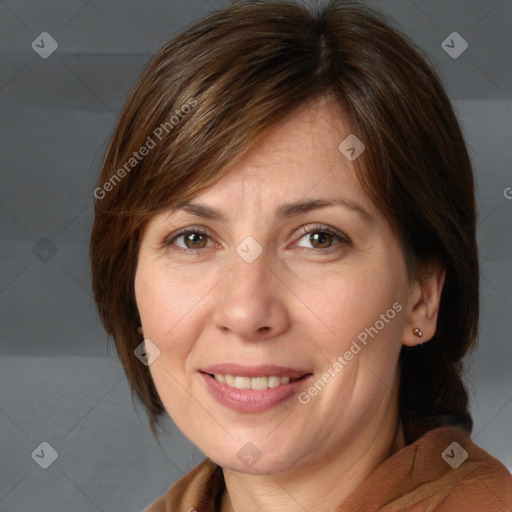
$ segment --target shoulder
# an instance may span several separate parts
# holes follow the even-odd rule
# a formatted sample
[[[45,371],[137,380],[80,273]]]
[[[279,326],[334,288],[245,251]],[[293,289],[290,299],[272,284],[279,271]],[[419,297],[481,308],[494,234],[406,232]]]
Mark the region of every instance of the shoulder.
[[[418,504],[436,505],[435,510],[441,512],[457,510],[463,505],[465,512],[480,512],[484,510],[491,512],[510,512],[512,508],[512,476],[503,464],[473,442],[468,432],[458,427],[451,426],[437,428],[427,433],[407,448],[410,455],[409,461],[411,473],[419,485],[414,492],[417,496]]]
[[[144,512],[192,512],[200,508],[206,512],[214,512],[220,495],[222,494],[224,487],[224,483],[221,468],[209,459],[206,459],[193,469],[182,478],[169,488],[165,495],[161,497],[146,508]]]
[[[384,461],[342,505],[337,512],[352,512],[356,510],[384,510],[388,512],[421,511],[452,512],[462,510],[466,512],[512,512],[512,477],[503,464],[475,444],[472,440],[468,431],[458,427],[446,426],[431,430]]]
[[[495,512],[512,512],[512,476],[503,464],[473,442],[469,434],[455,427],[445,427],[431,433],[432,437],[438,439],[438,449],[444,447],[440,453],[441,457],[446,464],[444,473],[439,482],[449,482],[451,489],[443,502],[443,510],[455,510],[457,505],[467,504],[466,508],[467,512],[485,510]]]

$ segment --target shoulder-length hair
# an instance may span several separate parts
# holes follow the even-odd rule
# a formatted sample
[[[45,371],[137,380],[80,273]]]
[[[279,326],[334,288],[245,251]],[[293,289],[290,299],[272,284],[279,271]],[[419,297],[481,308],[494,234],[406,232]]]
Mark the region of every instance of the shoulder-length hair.
[[[215,182],[238,159],[265,134],[305,102],[324,95],[334,98],[344,110],[353,131],[367,148],[354,164],[361,184],[401,238],[411,273],[417,271],[418,263],[442,262],[447,272],[434,339],[418,347],[402,347],[400,405],[407,443],[443,422],[455,421],[471,430],[468,400],[461,376],[461,357],[475,344],[478,323],[479,275],[475,230],[476,222],[473,174],[461,130],[439,78],[413,43],[398,31],[384,15],[354,2],[339,0],[322,7],[312,2],[273,1],[239,2],[202,20],[166,44],[143,72],[124,105],[104,161],[95,194],[95,217],[90,244],[93,294],[106,331],[113,339],[132,390],[140,398],[148,413],[153,434],[164,409],[147,368],[133,354],[140,342],[138,313],[134,295],[134,282],[141,231],[150,218],[187,200]]]

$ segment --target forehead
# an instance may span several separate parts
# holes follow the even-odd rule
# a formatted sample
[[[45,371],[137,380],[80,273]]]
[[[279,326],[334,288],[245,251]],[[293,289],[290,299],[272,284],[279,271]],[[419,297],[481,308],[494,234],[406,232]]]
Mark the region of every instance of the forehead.
[[[226,207],[238,203],[239,207],[249,206],[257,201],[260,205],[313,197],[341,196],[364,204],[368,209],[372,209],[371,201],[357,179],[354,162],[349,159],[342,143],[349,137],[353,136],[347,119],[340,107],[334,101],[321,98],[310,102],[302,106],[258,141],[244,156],[228,169],[216,183],[196,197],[202,201]]]

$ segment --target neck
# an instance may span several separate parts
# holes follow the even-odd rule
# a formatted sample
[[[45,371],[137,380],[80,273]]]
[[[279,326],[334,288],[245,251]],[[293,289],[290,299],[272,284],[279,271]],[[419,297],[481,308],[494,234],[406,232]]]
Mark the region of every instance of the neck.
[[[226,488],[221,507],[222,512],[250,512],[274,510],[285,512],[302,512],[306,510],[315,510],[315,512],[331,512],[338,506],[386,459],[405,445],[402,428],[398,418],[398,406],[385,401],[377,420],[358,430],[357,440],[349,443],[331,457],[322,459],[315,464],[308,464],[284,473],[261,475],[242,474],[228,469],[223,469]],[[390,406],[394,413],[389,415]]]

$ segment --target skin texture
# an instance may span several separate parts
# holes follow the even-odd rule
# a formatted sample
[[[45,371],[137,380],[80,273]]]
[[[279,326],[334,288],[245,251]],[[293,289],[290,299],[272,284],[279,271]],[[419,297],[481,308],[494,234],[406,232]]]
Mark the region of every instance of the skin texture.
[[[190,440],[224,469],[227,489],[222,510],[304,510],[329,511],[342,502],[385,458],[403,446],[398,413],[399,355],[402,344],[412,345],[429,340],[434,335],[444,271],[434,265],[421,283],[408,277],[400,242],[382,214],[376,208],[356,178],[352,163],[337,148],[351,132],[339,108],[324,98],[302,106],[245,154],[219,181],[191,201],[221,210],[225,219],[205,219],[184,210],[169,211],[150,220],[142,237],[134,288],[144,336],[159,347],[161,354],[150,366],[150,372],[167,412]],[[357,354],[307,405],[294,398],[260,413],[234,411],[213,399],[199,370],[211,364],[234,363],[245,365],[273,364],[306,370],[312,374],[301,389],[307,390],[347,350],[360,333],[374,324],[397,302],[401,308]],[[275,214],[284,203],[339,197],[367,213],[342,205],[317,208],[276,221]],[[174,234],[186,227],[203,228],[210,237],[195,237],[205,247],[184,253],[185,239]],[[250,235],[264,250],[251,264],[237,254],[236,247]],[[249,468],[236,454],[249,441],[261,454],[260,460]],[[326,228],[337,231],[347,239],[320,235]],[[318,234],[323,243],[312,241],[304,228]],[[424,332],[421,341],[411,333],[416,326]]]

